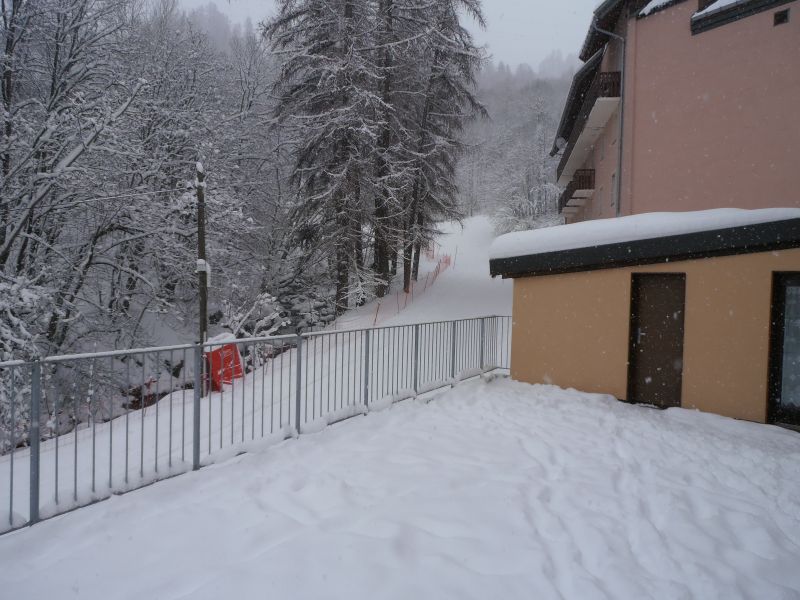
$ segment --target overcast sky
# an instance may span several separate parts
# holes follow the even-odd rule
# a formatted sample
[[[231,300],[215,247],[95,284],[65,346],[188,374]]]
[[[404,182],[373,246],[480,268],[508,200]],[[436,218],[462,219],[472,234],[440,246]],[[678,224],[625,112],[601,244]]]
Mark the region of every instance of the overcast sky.
[[[577,53],[587,31],[592,11],[599,0],[483,0],[484,8],[489,25],[485,32],[476,32],[477,41],[487,45],[495,61],[502,61],[514,66],[525,61],[535,67],[540,61],[552,51],[557,49],[566,54]],[[273,10],[273,0],[216,0],[219,9],[230,17],[232,21],[243,21],[248,16],[256,23]],[[188,8],[207,4],[209,0],[182,0]]]

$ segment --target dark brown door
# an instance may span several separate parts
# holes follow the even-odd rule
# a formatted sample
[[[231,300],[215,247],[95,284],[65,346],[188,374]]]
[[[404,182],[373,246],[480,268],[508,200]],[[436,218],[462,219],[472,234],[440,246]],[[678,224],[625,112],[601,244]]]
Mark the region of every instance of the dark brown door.
[[[773,283],[773,293],[771,331],[770,374],[770,422],[800,425],[800,273],[775,273]]]
[[[684,321],[685,305],[685,274],[634,274],[632,281],[628,400],[634,402],[648,404],[664,408],[680,407],[683,365]]]

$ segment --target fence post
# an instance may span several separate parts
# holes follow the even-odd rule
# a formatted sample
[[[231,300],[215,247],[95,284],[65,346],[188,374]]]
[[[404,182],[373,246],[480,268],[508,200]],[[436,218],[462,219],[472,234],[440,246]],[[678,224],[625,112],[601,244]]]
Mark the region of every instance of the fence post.
[[[40,437],[41,385],[41,363],[37,358],[31,366],[31,420],[29,436],[30,442],[30,482],[29,505],[29,524],[31,525],[39,521],[40,464]]]
[[[418,393],[419,383],[419,324],[414,324],[414,350],[413,373],[413,387],[415,394]]]
[[[452,321],[451,324],[452,325],[451,330],[451,379],[454,380],[455,379],[456,365],[456,329],[457,321]]]
[[[364,383],[363,381],[364,388],[363,392],[364,398],[364,404],[368,409],[369,403],[369,394],[370,388],[369,384],[370,378],[370,347],[371,331],[366,329],[365,333],[366,335],[364,343]]]
[[[482,373],[484,370],[484,357],[485,335],[485,317],[481,317],[480,338],[480,369]]]
[[[298,436],[300,435],[301,421],[301,402],[302,394],[301,390],[302,378],[302,350],[303,340],[302,335],[298,335],[297,338],[296,383],[296,401],[295,428]]]
[[[200,467],[200,426],[201,398],[203,390],[203,346],[202,342],[198,342],[194,349],[194,382],[193,413],[192,458],[193,470],[198,470]]]

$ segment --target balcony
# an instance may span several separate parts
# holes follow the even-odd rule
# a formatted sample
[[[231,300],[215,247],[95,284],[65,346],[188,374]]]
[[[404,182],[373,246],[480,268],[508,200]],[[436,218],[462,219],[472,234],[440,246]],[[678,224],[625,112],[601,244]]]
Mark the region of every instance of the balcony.
[[[621,89],[620,85],[621,77],[620,72],[598,72],[584,96],[583,102],[574,124],[557,171],[559,185],[565,185],[572,180],[573,176],[588,159],[597,140],[604,130],[609,120],[619,106]]]
[[[559,200],[559,213],[573,213],[586,204],[587,199],[593,195],[595,188],[595,169],[580,169],[575,172],[574,176],[562,194]]]

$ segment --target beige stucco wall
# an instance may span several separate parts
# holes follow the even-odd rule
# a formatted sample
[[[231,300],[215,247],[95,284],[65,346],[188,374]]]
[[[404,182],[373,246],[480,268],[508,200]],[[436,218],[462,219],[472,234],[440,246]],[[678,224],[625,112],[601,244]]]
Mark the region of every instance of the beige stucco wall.
[[[628,365],[631,273],[686,273],[686,302],[682,406],[763,423],[767,417],[768,359],[772,277],[773,271],[800,271],[800,248],[778,252],[741,255],[657,265],[518,279],[514,281],[514,314],[511,375],[514,379],[531,383],[547,383],[626,398]]]

